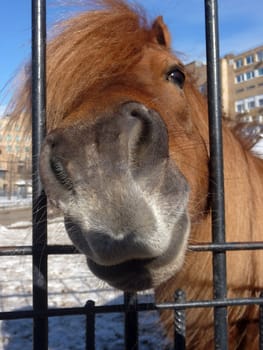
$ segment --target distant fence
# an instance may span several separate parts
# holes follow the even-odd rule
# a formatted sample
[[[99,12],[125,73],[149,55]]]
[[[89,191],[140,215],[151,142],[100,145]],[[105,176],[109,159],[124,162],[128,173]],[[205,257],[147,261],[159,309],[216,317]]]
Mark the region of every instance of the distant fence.
[[[48,350],[48,317],[67,315],[86,315],[86,323],[86,349],[91,350],[95,349],[95,319],[97,314],[106,313],[123,312],[125,316],[125,350],[138,349],[138,312],[150,310],[174,309],[174,349],[185,349],[185,312],[186,308],[207,307],[214,309],[214,315],[215,349],[227,350],[227,306],[233,306],[255,304],[260,305],[260,319],[263,320],[263,298],[231,299],[226,299],[226,263],[225,254],[227,250],[262,249],[263,245],[254,243],[225,243],[224,222],[223,167],[221,124],[221,114],[219,68],[218,61],[219,56],[218,43],[217,0],[205,0],[206,36],[208,71],[208,90],[210,131],[211,181],[212,187],[213,243],[205,245],[193,245],[188,248],[195,251],[211,251],[213,255],[214,299],[201,301],[187,301],[183,291],[177,291],[174,302],[162,304],[146,303],[138,303],[136,294],[124,293],[124,304],[118,305],[96,306],[93,301],[88,301],[83,307],[65,308],[48,308],[47,272],[48,256],[52,254],[78,254],[73,246],[57,245],[47,245],[47,225],[46,198],[38,175],[38,161],[41,144],[45,134],[45,58],[46,24],[45,13],[46,5],[44,0],[32,0],[32,56],[33,118],[33,246],[19,246],[0,248],[0,256],[5,256],[28,255],[32,255],[33,263],[33,310],[24,311],[0,312],[0,319],[4,320],[29,318],[33,318],[33,350]],[[263,350],[263,322],[260,322],[259,330],[260,338],[259,349]]]

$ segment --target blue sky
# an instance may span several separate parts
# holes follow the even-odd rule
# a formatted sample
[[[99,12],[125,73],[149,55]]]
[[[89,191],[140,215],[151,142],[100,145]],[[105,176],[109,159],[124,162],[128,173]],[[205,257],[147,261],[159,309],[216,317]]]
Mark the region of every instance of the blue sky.
[[[184,54],[183,58],[187,62],[194,60],[199,60],[204,61],[205,57],[204,10],[204,0],[137,0],[137,2],[143,5],[149,13],[151,19],[161,14],[169,28],[172,35],[174,49]],[[9,80],[17,71],[30,57],[31,20],[31,0],[1,0],[0,23],[0,91],[1,91]],[[263,0],[257,0],[243,1],[237,0],[218,0],[219,5],[220,49],[221,56],[231,52],[237,53],[263,44]],[[61,3],[68,2],[63,0],[47,0],[48,27],[56,21],[61,19],[74,10],[72,7],[61,6]],[[8,99],[8,93],[0,92],[0,112],[1,113],[2,106],[6,104]]]

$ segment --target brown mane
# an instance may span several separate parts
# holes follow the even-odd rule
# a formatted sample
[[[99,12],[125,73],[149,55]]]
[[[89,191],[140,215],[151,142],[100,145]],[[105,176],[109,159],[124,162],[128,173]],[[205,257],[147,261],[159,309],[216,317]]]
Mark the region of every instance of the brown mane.
[[[79,110],[86,96],[89,96],[94,86],[100,86],[102,91],[107,84],[109,77],[118,79],[142,57],[142,50],[151,40],[151,27],[141,7],[128,5],[124,1],[108,0],[97,0],[92,2],[95,10],[86,12],[62,22],[55,27],[55,36],[47,47],[47,105],[48,129],[53,128],[66,116]],[[31,76],[30,69],[27,69],[25,83],[27,89],[22,89],[14,99],[13,110],[12,114],[21,116],[21,110],[30,115],[30,82]],[[107,45],[105,45],[105,37],[107,37]],[[99,76],[97,72],[104,72]],[[114,61],[117,56],[119,61]]]
[[[175,202],[179,205],[188,199],[188,185],[190,189],[184,225],[191,221],[190,237],[188,241],[188,233],[179,231],[185,226],[180,223],[178,230],[188,243],[211,242],[211,222],[209,198],[209,170],[208,123],[206,101],[194,86],[192,78],[187,73],[183,89],[168,82],[158,70],[160,65],[167,66],[170,61],[183,71],[182,64],[169,48],[169,34],[160,17],[150,24],[141,8],[128,4],[123,0],[93,0],[95,10],[85,12],[58,25],[56,34],[47,47],[47,120],[49,133],[44,144],[41,161],[42,179],[54,201],[61,199],[65,215],[87,225],[100,211],[95,208],[103,208],[103,218],[96,216],[96,224],[101,228],[108,214],[109,223],[115,228],[124,221],[126,211],[131,214],[127,222],[132,226],[137,219],[136,228],[147,237],[147,225],[155,232],[157,218],[167,215],[169,229],[176,215],[185,208],[172,212]],[[237,140],[229,129],[223,126],[227,241],[261,241],[262,220],[263,162],[250,154]],[[186,290],[188,299],[207,299],[212,297],[211,253],[197,253],[186,251],[183,268],[159,284],[155,284],[157,300],[162,301],[173,300],[174,289],[179,287]],[[227,252],[228,266],[228,297],[256,296],[263,287],[263,257],[261,251]],[[254,305],[229,310],[231,349],[257,348],[257,340],[250,338],[250,326],[254,332],[257,325],[253,323],[258,316],[258,309]],[[211,349],[213,343],[212,310],[189,310],[189,349]],[[17,95],[13,114],[19,116],[23,110],[23,123],[30,124],[30,71],[28,70],[25,84]],[[82,199],[76,209],[67,197],[74,184],[75,173],[79,176],[76,187]],[[169,313],[164,313],[163,319],[170,334],[173,322]],[[156,142],[153,152],[150,142],[153,138]],[[93,214],[89,222],[86,218],[89,211]],[[162,239],[157,234],[156,241],[162,244]],[[167,232],[164,219],[163,234]],[[124,183],[128,173],[130,182]],[[176,263],[181,266],[181,255]],[[157,216],[151,222],[153,211]],[[251,325],[246,329],[245,324],[250,321]],[[131,262],[138,259],[136,253]],[[160,270],[155,274],[162,278]],[[133,182],[135,190],[130,192]],[[157,187],[156,196],[151,197]],[[81,212],[83,201],[85,212]],[[136,203],[134,212],[130,209]],[[110,206],[114,201],[114,211]],[[105,201],[101,203],[100,194]],[[83,187],[78,187],[81,180]],[[90,197],[95,201],[90,204]]]

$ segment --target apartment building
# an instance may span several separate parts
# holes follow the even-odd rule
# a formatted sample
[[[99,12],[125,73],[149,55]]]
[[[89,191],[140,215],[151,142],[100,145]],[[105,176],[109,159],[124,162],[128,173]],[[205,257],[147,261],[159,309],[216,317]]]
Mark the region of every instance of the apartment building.
[[[199,90],[202,94],[206,96],[207,94],[207,69],[206,64],[203,63],[198,61],[194,61],[186,65],[186,68],[193,78],[196,85],[198,86]]]
[[[226,55],[220,60],[221,66],[221,97],[223,110],[227,118],[237,122],[252,122],[263,123],[263,46],[259,46],[255,48],[241,53],[237,55],[231,54]],[[200,91],[206,94],[206,66],[198,62],[192,62],[185,67],[194,75]]]
[[[223,108],[227,115],[232,119],[237,119],[241,121],[248,121],[263,122],[263,45],[241,53],[237,55],[230,54],[225,56],[221,60],[222,88],[222,98]]]
[[[26,137],[22,128],[18,126],[12,127],[12,128],[8,126],[8,117],[2,117],[0,120],[0,195],[12,196],[13,195],[24,195],[31,189],[31,137]]]

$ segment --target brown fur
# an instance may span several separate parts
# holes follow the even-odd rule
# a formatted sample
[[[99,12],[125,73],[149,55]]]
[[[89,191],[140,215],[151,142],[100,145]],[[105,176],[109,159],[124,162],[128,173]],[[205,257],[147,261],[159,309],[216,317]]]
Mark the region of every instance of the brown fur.
[[[119,0],[96,1],[103,9],[86,12],[63,23],[59,28],[59,34],[49,43],[47,51],[47,119],[49,131],[59,127],[65,128],[80,121],[87,123],[93,122],[91,115],[97,115],[99,111],[107,111],[121,98],[139,101],[158,111],[166,123],[169,134],[170,155],[188,181],[191,189],[189,208],[191,219],[190,243],[211,242],[210,214],[208,203],[208,127],[206,102],[193,85],[191,77],[187,77],[183,96],[166,87],[163,82],[158,83],[159,76],[158,67],[165,62],[173,61],[178,65],[182,64],[171,52],[169,46],[169,35],[160,18],[152,27],[142,13]],[[225,191],[226,197],[226,233],[227,241],[260,241],[263,224],[262,208],[263,204],[263,161],[255,158],[244,149],[228,129],[223,127],[224,141]],[[156,288],[156,297],[159,302],[172,300],[175,288],[185,289],[189,300],[210,299],[212,295],[211,253],[199,253],[187,252],[183,269],[168,281]],[[228,297],[244,297],[257,296],[263,287],[263,251],[227,252],[228,276]],[[256,306],[229,308],[229,333],[230,349],[257,349],[258,339],[255,322],[258,318],[258,310]],[[195,309],[187,312],[187,335],[188,349],[211,349],[213,343],[212,310]],[[19,95],[14,114],[19,115],[22,110],[28,115],[30,100],[29,77]],[[169,312],[164,312],[162,318],[167,328],[168,332],[172,332],[172,320]],[[155,54],[148,56],[151,51]],[[25,118],[24,123],[29,123]]]

